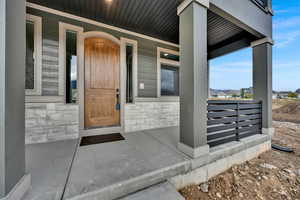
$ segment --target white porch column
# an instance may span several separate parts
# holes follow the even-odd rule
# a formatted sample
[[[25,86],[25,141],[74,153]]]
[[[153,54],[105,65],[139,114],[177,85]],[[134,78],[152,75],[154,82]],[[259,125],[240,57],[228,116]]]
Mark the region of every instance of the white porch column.
[[[272,50],[273,40],[270,38],[265,38],[254,42],[251,45],[253,49],[253,81],[254,99],[257,100],[262,101],[262,107],[263,105],[262,114],[262,132],[273,136],[274,130],[272,127]]]
[[[209,147],[207,144],[207,103],[208,91],[207,62],[207,9],[209,6],[209,0],[185,0],[178,8],[178,14],[180,17],[180,66],[180,140],[178,147],[181,151],[194,158],[209,154]]]
[[[25,175],[25,119],[24,114],[25,110],[24,101],[25,89],[25,38],[26,34],[25,29],[25,0],[1,0],[0,3],[0,199],[11,200],[19,200],[24,194],[30,186],[30,176]]]

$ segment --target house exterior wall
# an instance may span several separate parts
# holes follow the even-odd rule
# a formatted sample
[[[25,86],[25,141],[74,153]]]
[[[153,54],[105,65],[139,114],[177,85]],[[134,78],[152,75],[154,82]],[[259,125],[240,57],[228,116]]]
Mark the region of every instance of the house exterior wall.
[[[175,126],[179,126],[179,102],[138,102],[134,104],[127,104],[125,107],[125,132],[131,132],[141,130],[151,129],[164,127]]]
[[[62,140],[79,138],[79,106],[72,104],[68,105],[63,103],[27,103],[26,106],[25,118],[26,134],[26,144],[41,143]],[[164,127],[177,126],[179,125],[179,102],[172,102],[151,101],[147,102],[137,102],[134,104],[125,104],[125,132],[131,132]]]
[[[141,90],[140,88],[138,91],[139,97],[156,97],[157,85],[156,86],[157,80],[156,75],[157,73],[156,68],[157,70],[156,63],[157,63],[156,56],[157,47],[161,47],[173,50],[178,50],[178,48],[159,43],[123,33],[89,24],[63,17],[48,13],[38,10],[30,8],[27,8],[27,13],[34,15],[40,16],[42,17],[43,33],[43,53],[42,82],[42,96],[58,96],[58,53],[59,31],[59,21],[66,23],[82,27],[84,28],[84,32],[93,31],[100,31],[108,33],[118,38],[123,37],[130,39],[136,40],[138,43],[138,83],[145,83],[145,89]]]
[[[27,103],[26,106],[25,119],[26,117],[26,143],[28,144],[54,141],[58,140],[71,139],[77,138],[79,134],[79,116],[78,118],[79,106],[77,105],[67,105],[63,103]]]
[[[125,105],[124,130],[127,132],[178,125],[179,121],[179,101],[160,101],[157,97],[157,47],[178,51],[178,47],[170,46],[165,44],[116,31],[78,21],[31,8],[27,8],[27,13],[33,15],[42,17],[42,100],[31,100],[34,99],[39,99],[39,97],[27,96],[26,109],[26,143],[36,143],[75,138],[79,136],[79,105],[75,104],[65,104],[63,95],[59,97],[59,22],[66,23],[84,28],[84,32],[95,31],[99,31],[108,33],[118,38],[124,37],[129,39],[136,40],[138,44],[138,65],[137,76],[138,98],[143,98],[150,99],[145,102],[137,102]],[[144,83],[144,90],[138,87],[140,83]]]

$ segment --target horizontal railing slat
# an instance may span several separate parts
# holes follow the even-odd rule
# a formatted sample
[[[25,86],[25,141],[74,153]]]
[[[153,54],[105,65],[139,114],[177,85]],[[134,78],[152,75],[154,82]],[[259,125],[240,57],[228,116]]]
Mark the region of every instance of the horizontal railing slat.
[[[237,108],[237,106],[232,104],[227,104],[229,105],[208,105],[208,111],[217,111],[230,109],[233,110]]]
[[[222,144],[223,144],[234,141],[236,141],[236,137],[235,136],[234,137],[230,137],[223,139],[214,141],[210,141],[209,140],[208,145],[212,147]]]
[[[223,111],[221,112],[214,112],[208,113],[208,118],[224,117],[236,116],[236,111]]]
[[[237,125],[235,124],[228,124],[224,125],[211,127],[208,127],[207,132],[210,133],[214,132],[221,131],[229,129],[236,128]]]
[[[240,110],[239,113],[240,115],[251,114],[260,114],[261,113],[261,109],[251,109],[247,110]]]
[[[258,134],[262,134],[261,133],[260,131],[257,131],[253,132],[247,132],[240,135],[240,138],[243,138],[251,136]]]
[[[207,103],[210,104],[235,104],[239,103],[240,104],[261,104],[261,102],[260,101],[250,100],[208,100]]]
[[[215,134],[208,134],[208,140],[212,140],[225,137],[229,136],[234,135],[236,134],[236,130],[230,130],[232,131],[228,131]]]
[[[244,126],[253,125],[260,124],[262,122],[261,119],[253,119],[255,120],[250,120],[241,122],[240,121],[239,126]]]
[[[250,109],[257,108],[261,108],[261,104],[243,104],[239,105],[239,108],[242,109]]]
[[[262,115],[260,114],[256,114],[254,115],[240,116],[239,119],[239,121],[241,121],[253,119],[261,119]]]

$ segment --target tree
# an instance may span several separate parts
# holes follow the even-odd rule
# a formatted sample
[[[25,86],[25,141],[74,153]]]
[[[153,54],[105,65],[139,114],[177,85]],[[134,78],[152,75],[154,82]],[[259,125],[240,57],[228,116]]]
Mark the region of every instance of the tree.
[[[289,92],[288,95],[289,98],[298,98],[298,94],[293,92]]]

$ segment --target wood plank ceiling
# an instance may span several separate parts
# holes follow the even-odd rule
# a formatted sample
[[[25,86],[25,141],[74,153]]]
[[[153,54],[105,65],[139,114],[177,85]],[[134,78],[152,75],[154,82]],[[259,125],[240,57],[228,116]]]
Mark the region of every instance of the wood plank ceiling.
[[[29,0],[29,2],[34,3],[90,19],[114,26],[150,36],[174,43],[179,43],[179,18],[177,15],[177,8],[182,0]],[[221,46],[217,44],[226,44],[226,40],[230,41],[234,38],[239,39],[239,37],[251,37],[247,32],[230,22],[210,11],[208,13],[208,44],[209,50]]]

